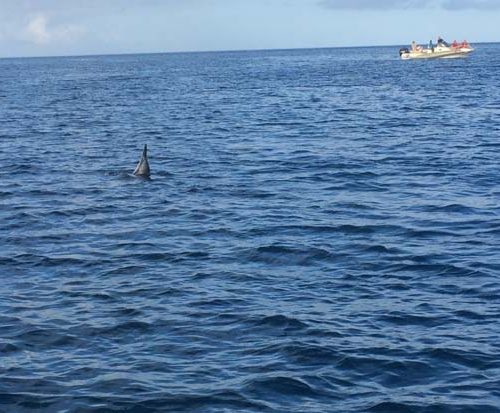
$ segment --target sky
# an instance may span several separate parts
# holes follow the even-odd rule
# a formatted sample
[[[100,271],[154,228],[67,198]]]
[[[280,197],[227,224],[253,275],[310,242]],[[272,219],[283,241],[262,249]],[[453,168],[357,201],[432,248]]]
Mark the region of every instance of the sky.
[[[451,41],[468,39],[471,43],[500,41],[500,0],[0,0],[0,57],[73,55],[228,50],[304,48],[410,44],[413,39],[422,44],[440,36]]]

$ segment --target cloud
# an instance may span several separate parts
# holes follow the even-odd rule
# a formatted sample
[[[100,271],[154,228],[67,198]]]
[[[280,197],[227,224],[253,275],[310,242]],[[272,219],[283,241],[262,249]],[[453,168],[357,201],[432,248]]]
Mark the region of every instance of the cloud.
[[[75,40],[85,32],[83,26],[72,24],[62,24],[55,26],[50,26],[48,19],[44,14],[38,14],[31,18],[25,28],[26,39],[29,41],[38,45],[46,45],[50,43],[66,43]]]
[[[489,10],[500,9],[500,0],[446,0],[443,4],[443,8],[451,10],[475,9],[480,10]]]
[[[119,12],[123,10],[138,9],[153,7],[173,7],[175,8],[188,7],[194,4],[199,4],[208,0],[0,0],[3,13],[35,12],[59,14],[70,13],[88,13],[92,14],[107,11]]]
[[[377,10],[397,9],[420,8],[426,7],[437,2],[432,0],[322,0],[320,4],[328,8],[336,9]]]
[[[42,15],[38,15],[31,19],[28,24],[26,28],[26,32],[30,40],[39,45],[46,44],[50,42],[51,36],[47,29],[47,21],[46,17]]]
[[[403,9],[436,8],[442,8],[448,10],[459,10],[470,9],[485,10],[500,9],[500,0],[321,0],[319,4],[326,8],[335,9],[364,10],[380,10]]]

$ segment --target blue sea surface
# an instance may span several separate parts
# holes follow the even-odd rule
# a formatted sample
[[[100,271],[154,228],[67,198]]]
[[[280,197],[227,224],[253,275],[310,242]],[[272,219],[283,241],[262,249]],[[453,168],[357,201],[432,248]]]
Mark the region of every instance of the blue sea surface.
[[[0,61],[0,413],[15,412],[220,412],[309,413],[500,412],[500,44],[478,44],[469,58],[425,61],[400,61],[397,47],[5,59]],[[131,176],[145,143],[150,149],[151,180]]]

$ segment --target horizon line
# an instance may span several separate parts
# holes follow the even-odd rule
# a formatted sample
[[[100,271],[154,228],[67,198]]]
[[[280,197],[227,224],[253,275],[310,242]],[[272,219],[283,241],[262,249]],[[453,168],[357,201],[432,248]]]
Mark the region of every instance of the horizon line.
[[[13,56],[0,56],[0,60],[15,59],[30,59],[53,58],[65,58],[88,57],[119,56],[144,55],[180,54],[192,54],[215,53],[261,52],[266,51],[282,51],[305,50],[334,49],[372,48],[383,47],[398,47],[406,45],[404,44],[382,44],[380,45],[368,45],[346,46],[330,46],[308,47],[275,48],[226,49],[216,50],[196,50],[174,51],[152,52],[127,52],[105,53],[96,53],[68,55],[53,55]],[[482,41],[478,42],[470,42],[473,44],[491,44],[500,43],[499,41]]]

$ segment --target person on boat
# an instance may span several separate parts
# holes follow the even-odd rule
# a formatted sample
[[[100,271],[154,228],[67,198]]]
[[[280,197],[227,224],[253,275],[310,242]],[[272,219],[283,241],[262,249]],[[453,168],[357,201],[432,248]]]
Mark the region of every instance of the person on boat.
[[[458,48],[458,46],[459,46],[457,41],[455,39],[452,43],[452,48]]]
[[[437,46],[442,46],[449,47],[449,45],[444,39],[443,40],[441,36],[439,36],[437,42]]]
[[[430,40],[429,43],[429,48],[433,53],[434,51],[434,46],[432,40]]]
[[[417,45],[415,40],[413,41],[412,41],[411,45],[411,49],[413,52],[417,51]]]

